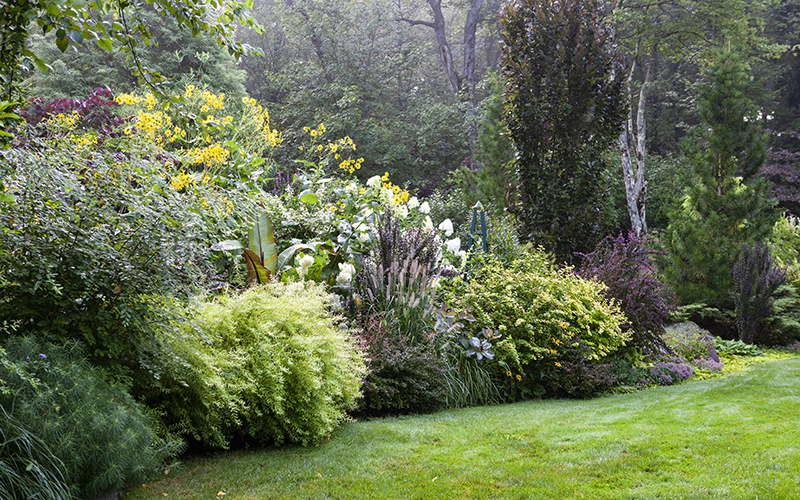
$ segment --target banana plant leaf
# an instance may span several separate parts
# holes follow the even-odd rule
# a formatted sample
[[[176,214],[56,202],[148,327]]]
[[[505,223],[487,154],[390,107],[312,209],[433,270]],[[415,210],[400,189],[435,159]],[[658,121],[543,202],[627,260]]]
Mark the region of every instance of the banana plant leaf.
[[[248,229],[249,250],[258,257],[258,264],[270,271],[271,275],[275,273],[277,269],[277,247],[275,241],[272,221],[264,211],[255,217],[254,224]]]
[[[277,270],[282,270],[285,265],[297,252],[301,250],[305,250],[316,253],[317,251],[316,245],[312,244],[308,244],[300,243],[301,244],[296,244],[289,247],[279,254],[277,258]]]
[[[258,255],[249,249],[243,249],[243,255],[246,263],[247,271],[247,281],[249,285],[260,284],[264,284],[269,282],[271,274],[271,271],[263,266]]]
[[[244,248],[241,243],[237,240],[227,240],[216,243],[218,244],[212,245],[211,250],[216,251],[230,251],[239,250]]]

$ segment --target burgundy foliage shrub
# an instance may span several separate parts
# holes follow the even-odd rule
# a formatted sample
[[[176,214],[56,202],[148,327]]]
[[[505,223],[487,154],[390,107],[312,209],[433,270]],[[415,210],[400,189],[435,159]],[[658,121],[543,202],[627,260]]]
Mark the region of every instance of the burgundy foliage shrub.
[[[750,344],[764,341],[762,334],[767,318],[771,313],[774,300],[773,295],[779,286],[786,282],[786,272],[778,266],[773,264],[767,245],[757,243],[752,247],[745,243],[733,271],[734,285],[735,290],[734,299],[736,306],[736,324],[740,339],[744,342]]]
[[[656,264],[657,256],[664,254],[650,247],[652,236],[648,234],[640,236],[630,233],[627,238],[621,234],[618,238],[608,237],[602,240],[591,254],[579,254],[583,259],[576,273],[585,279],[594,279],[607,285],[606,297],[617,301],[630,323],[622,327],[633,331],[633,342],[646,353],[664,352],[665,345],[662,339],[662,333],[670,311],[675,308],[675,295],[667,285],[659,282]]]
[[[448,368],[446,360],[436,352],[433,342],[424,342],[414,345],[406,338],[394,336],[390,331],[380,313],[370,313],[366,315],[359,315],[357,320],[361,327],[362,333],[360,338],[362,347],[367,355],[368,372],[362,385],[363,401],[357,413],[370,416],[415,413],[429,413],[442,408],[447,396],[447,391],[443,383],[443,374]]]
[[[32,131],[43,134],[43,129],[35,128],[41,122],[60,114],[67,115],[77,112],[80,118],[78,127],[95,129],[98,133],[98,143],[101,144],[107,138],[117,138],[122,136],[124,127],[131,119],[119,117],[116,112],[117,103],[113,98],[112,91],[107,88],[98,88],[85,97],[73,99],[65,98],[58,98],[47,101],[40,98],[32,98],[18,113],[26,120]]]

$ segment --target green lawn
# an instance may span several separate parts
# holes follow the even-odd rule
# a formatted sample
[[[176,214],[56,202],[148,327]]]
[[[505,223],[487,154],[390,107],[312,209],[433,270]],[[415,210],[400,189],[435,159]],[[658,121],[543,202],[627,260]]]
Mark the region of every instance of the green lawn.
[[[175,498],[188,499],[238,499],[403,499],[456,498],[551,499],[574,498],[601,499],[677,498],[772,499],[800,498],[800,357],[756,364],[744,371],[718,378],[586,401],[550,400],[443,412],[431,415],[383,419],[346,424],[327,442],[317,447],[241,451],[188,460],[177,470],[122,497],[126,500]]]

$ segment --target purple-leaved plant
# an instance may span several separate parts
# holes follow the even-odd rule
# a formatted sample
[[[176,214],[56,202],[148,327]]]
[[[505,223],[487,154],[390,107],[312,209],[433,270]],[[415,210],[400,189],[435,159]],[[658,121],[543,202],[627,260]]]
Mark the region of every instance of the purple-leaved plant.
[[[778,287],[786,281],[786,272],[772,262],[769,252],[769,246],[757,242],[753,247],[745,243],[733,271],[735,311],[736,315],[736,324],[740,339],[745,343],[752,344],[762,340],[761,335],[767,318],[771,311],[774,300],[772,295]]]
[[[652,248],[652,235],[648,234],[638,236],[631,232],[628,236],[608,237],[599,242],[592,254],[579,254],[583,259],[576,273],[584,278],[600,281],[607,286],[606,297],[615,300],[620,306],[630,323],[622,327],[632,330],[634,342],[647,353],[658,353],[666,350],[662,335],[669,313],[675,308],[675,296],[666,284],[659,282],[656,264],[657,256],[664,254]]]

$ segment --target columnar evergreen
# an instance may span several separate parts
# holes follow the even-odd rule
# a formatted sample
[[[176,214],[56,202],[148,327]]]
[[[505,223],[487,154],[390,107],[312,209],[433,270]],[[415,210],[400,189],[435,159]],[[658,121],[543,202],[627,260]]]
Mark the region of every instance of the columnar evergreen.
[[[711,83],[703,89],[700,113],[702,124],[682,146],[691,169],[684,195],[672,215],[668,230],[672,261],[666,273],[681,304],[703,302],[716,307],[733,308],[728,292],[731,288],[733,267],[744,244],[754,244],[769,237],[776,218],[774,203],[768,196],[768,184],[756,175],[766,159],[767,135],[762,129],[753,105],[743,94],[743,88],[748,77],[738,56],[728,48],[721,50],[711,70]]]
[[[604,196],[607,187],[601,155],[618,137],[628,107],[624,90],[625,72],[620,57],[613,44],[613,28],[605,20],[603,8],[597,0],[518,0],[507,4],[501,16],[503,71],[506,87],[506,121],[517,152],[519,195],[516,213],[520,222],[520,239],[537,243],[554,252],[560,260],[571,260],[573,251],[590,251],[597,242]]]

